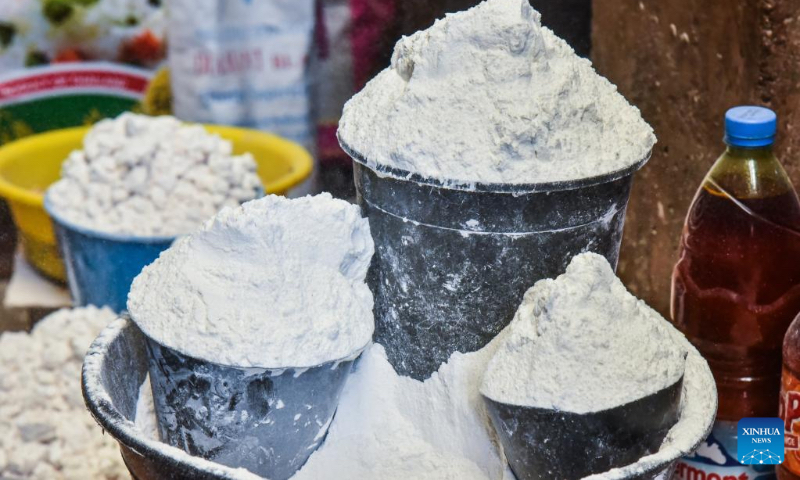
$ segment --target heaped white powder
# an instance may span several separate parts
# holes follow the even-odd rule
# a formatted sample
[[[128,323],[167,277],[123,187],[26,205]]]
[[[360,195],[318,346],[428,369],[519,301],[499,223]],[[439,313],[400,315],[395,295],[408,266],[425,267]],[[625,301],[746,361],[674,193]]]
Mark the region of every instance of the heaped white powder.
[[[340,140],[363,156],[372,168],[391,167],[443,181],[516,184],[562,181],[601,175],[623,169],[646,158],[655,142],[653,131],[630,104],[616,91],[616,87],[596,73],[588,60],[578,57],[568,45],[540,23],[540,15],[524,0],[489,0],[465,12],[451,14],[428,29],[402,39],[395,48],[391,66],[382,72],[345,106],[339,130]]]
[[[684,345],[674,340],[673,327],[651,308],[628,292],[604,257],[593,253],[585,253],[574,257],[564,274],[555,279],[541,280],[527,291],[501,347],[489,364],[482,389],[485,396],[502,403],[581,413],[596,412],[623,405],[657,392],[676,383],[683,376],[687,350]]]
[[[84,138],[83,150],[73,151],[62,166],[62,179],[48,189],[48,202],[58,216],[79,226],[109,233],[143,236],[175,236],[190,233],[224,207],[233,207],[259,196],[263,189],[251,154],[233,156],[231,142],[209,133],[200,125],[187,125],[170,116],[152,117],[127,113],[113,119],[103,120],[94,126]]]
[[[121,459],[117,443],[103,432],[86,411],[81,394],[81,366],[87,349],[96,336],[116,315],[110,310],[89,307],[73,310],[62,310],[47,317],[37,324],[31,333],[5,333],[0,336],[0,478],[53,480],[68,479],[128,479],[129,475]]]
[[[250,202],[237,209],[224,209],[199,231],[178,241],[134,280],[128,299],[128,307],[134,321],[152,339],[187,355],[224,365],[267,368],[310,367],[349,356],[368,344],[374,329],[373,298],[364,280],[374,249],[367,220],[361,217],[358,207],[324,194],[292,200],[273,196]]]
[[[381,345],[373,345],[364,355],[345,387],[336,415],[324,444],[293,479],[298,480],[347,480],[361,478],[384,480],[496,480],[513,478],[500,451],[479,391],[482,374],[491,355],[491,347],[466,355],[457,353],[430,378],[423,382],[395,373]]]

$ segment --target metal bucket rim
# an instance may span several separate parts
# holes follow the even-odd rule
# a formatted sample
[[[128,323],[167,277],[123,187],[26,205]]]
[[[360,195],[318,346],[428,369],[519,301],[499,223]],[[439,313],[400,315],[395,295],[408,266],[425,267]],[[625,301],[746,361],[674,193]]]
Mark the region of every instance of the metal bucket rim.
[[[644,166],[650,159],[652,155],[652,149],[646,156],[627,167],[610,173],[574,180],[537,183],[521,183],[517,184],[472,182],[456,180],[439,180],[397,168],[381,165],[375,162],[369,162],[366,157],[348,145],[337,133],[340,146],[354,161],[372,170],[381,176],[386,176],[398,180],[412,182],[437,188],[482,193],[506,193],[517,194],[554,192],[580,189],[611,182],[630,176]]]
[[[304,371],[333,365],[357,359],[373,342],[371,337],[367,343],[350,354],[340,358],[327,361],[319,364],[308,366],[274,367],[266,367],[258,366],[244,367],[224,364],[193,355],[187,354],[180,350],[166,345],[150,336],[145,329],[141,328],[128,311],[128,319],[136,328],[140,330],[147,340],[158,344],[161,348],[178,354],[187,359],[227,369],[232,369],[249,372],[260,371],[279,371],[283,372],[288,371]]]
[[[82,367],[81,380],[82,393],[85,404],[95,421],[124,447],[140,455],[166,462],[178,462],[227,480],[241,480],[245,478],[259,478],[254,474],[222,465],[199,457],[192,456],[182,450],[144,436],[134,423],[122,415],[112,402],[101,380],[102,365],[106,357],[110,345],[134,324],[128,319],[121,316],[110,323],[93,342],[88,351]]]
[[[75,223],[65,219],[54,209],[48,192],[45,196],[44,203],[45,210],[54,222],[68,229],[82,234],[86,236],[118,243],[139,244],[154,244],[171,243],[181,236],[143,236],[116,234],[81,226]]]

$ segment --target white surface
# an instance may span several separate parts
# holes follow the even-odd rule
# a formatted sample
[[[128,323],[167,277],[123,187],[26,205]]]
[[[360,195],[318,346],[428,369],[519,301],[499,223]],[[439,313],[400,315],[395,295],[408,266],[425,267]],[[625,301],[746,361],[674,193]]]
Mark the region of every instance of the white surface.
[[[128,307],[133,319],[145,333],[160,343],[194,357],[229,366],[270,368],[311,367],[350,356],[369,342],[374,329],[372,294],[364,281],[374,249],[367,220],[361,217],[359,207],[325,194],[291,200],[274,195],[250,202],[237,209],[225,209],[199,231],[178,241],[134,280],[128,300]]]
[[[528,0],[489,0],[472,9],[449,15],[428,29],[398,41],[390,67],[383,71],[345,106],[339,132],[342,139],[372,162],[442,180],[510,184],[562,181],[600,175],[623,169],[645,158],[656,140],[652,130],[642,119],[639,112],[616,91],[616,87],[595,72],[588,60],[578,57],[566,43],[540,24],[540,15],[530,7]]]
[[[200,125],[188,125],[168,116],[154,117],[125,113],[116,118],[99,121],[84,138],[83,149],[72,152],[62,166],[62,178],[47,190],[47,197],[53,208],[63,219],[83,227],[114,234],[173,237],[190,233],[225,206],[233,207],[257,197],[263,189],[251,154],[233,155],[231,142],[209,133]]]
[[[674,385],[683,375],[687,350],[682,342],[676,341],[675,336],[680,334],[654,310],[628,292],[605,258],[592,252],[575,256],[561,277],[539,281],[527,292],[508,330],[508,334],[489,365],[481,391],[488,397],[500,403],[571,412],[581,414],[605,410],[632,402]]]
[[[139,395],[137,399],[136,413],[134,420],[136,427],[150,439],[157,441],[159,437],[157,416],[156,415],[153,394],[148,372],[139,390]]]
[[[72,302],[67,288],[59,285],[47,279],[37,272],[24,258],[21,252],[17,252],[15,256],[13,273],[7,287],[3,304],[5,308],[59,308],[71,306]]]

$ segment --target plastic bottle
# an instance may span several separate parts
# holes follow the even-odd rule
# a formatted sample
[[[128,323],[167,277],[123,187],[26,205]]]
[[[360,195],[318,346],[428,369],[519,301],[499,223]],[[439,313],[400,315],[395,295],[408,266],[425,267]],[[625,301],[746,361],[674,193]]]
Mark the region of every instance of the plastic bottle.
[[[785,458],[783,464],[777,467],[778,480],[800,480],[800,314],[790,326],[783,343],[783,364],[780,397],[780,417],[784,420],[785,434]]]
[[[773,111],[759,107],[736,107],[726,113],[726,150],[713,166],[695,197],[686,220],[680,247],[680,256],[673,273],[672,294],[672,319],[708,361],[716,380],[719,396],[717,424],[707,446],[685,462],[709,475],[713,472],[724,478],[744,472],[751,478],[766,478],[764,469],[740,465],[736,460],[735,442],[736,422],[745,417],[777,417],[783,337],[794,316],[800,311],[800,203],[791,182],[772,151],[777,121]],[[704,458],[703,452],[716,452]]]

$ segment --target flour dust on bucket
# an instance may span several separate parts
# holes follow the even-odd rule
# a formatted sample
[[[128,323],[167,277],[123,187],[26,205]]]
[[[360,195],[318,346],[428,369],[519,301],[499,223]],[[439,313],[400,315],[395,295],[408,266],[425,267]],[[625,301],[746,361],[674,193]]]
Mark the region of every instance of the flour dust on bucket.
[[[375,298],[376,341],[384,345],[390,360],[398,373],[420,379],[427,378],[456,351],[469,352],[482,348],[510,322],[525,290],[539,280],[558,276],[576,254],[589,251],[603,255],[613,266],[617,263],[625,215],[634,173],[645,164],[650,156],[623,170],[594,178],[543,184],[453,184],[383,167],[380,172],[368,167],[366,159],[342,142],[343,147],[353,159],[358,203],[369,220],[376,250],[368,279]]]
[[[484,397],[487,409],[503,446],[503,450],[518,480],[547,480],[553,478],[577,480],[598,472],[603,472],[633,463],[643,456],[657,452],[668,432],[678,420],[683,383],[682,379],[673,385],[653,394],[625,405],[598,412],[579,414],[563,411],[513,405],[509,405]]]
[[[338,401],[354,362],[363,349],[344,359],[309,368],[291,368],[273,369],[228,367],[190,357],[147,338],[146,343],[149,354],[149,370],[160,437],[166,443],[184,450],[189,454],[236,468],[243,468],[272,480],[286,480],[296,473],[323,441],[338,405]]]

